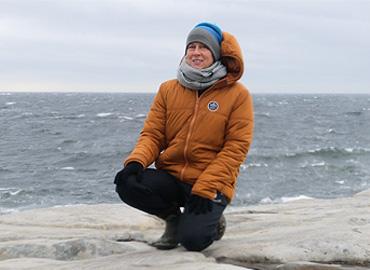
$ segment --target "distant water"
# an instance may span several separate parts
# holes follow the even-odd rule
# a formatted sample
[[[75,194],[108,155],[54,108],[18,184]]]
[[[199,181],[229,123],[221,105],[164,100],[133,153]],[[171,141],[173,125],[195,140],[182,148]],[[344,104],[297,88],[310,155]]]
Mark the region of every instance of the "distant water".
[[[120,201],[114,191],[113,180],[115,174],[121,167],[121,160],[130,153],[141,129],[154,94],[93,94],[71,93],[0,93],[0,214],[24,209],[73,204],[90,203],[119,203]],[[332,198],[352,195],[357,192],[370,188],[370,95],[254,95],[255,113],[255,136],[247,161],[241,166],[237,192],[233,205],[243,205],[280,202],[309,197],[322,198]]]

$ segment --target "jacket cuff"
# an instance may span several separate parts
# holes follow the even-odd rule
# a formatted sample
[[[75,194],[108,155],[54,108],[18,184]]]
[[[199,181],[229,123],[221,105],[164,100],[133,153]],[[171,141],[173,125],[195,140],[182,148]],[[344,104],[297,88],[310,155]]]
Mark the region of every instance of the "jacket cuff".
[[[140,161],[142,160],[131,159],[127,159],[123,161],[124,166],[128,166],[126,165],[131,162],[136,162],[140,163],[143,167],[145,169],[147,167],[144,162]]]
[[[206,198],[212,200],[214,200],[216,197],[217,193],[216,189],[214,192],[205,190],[198,190],[195,185],[194,185],[191,192],[192,194],[197,195],[201,197]]]

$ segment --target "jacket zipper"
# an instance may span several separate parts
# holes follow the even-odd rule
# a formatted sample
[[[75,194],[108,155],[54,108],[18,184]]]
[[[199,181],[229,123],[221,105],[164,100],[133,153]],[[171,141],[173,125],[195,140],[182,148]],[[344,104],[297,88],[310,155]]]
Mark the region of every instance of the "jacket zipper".
[[[180,180],[183,180],[184,173],[189,163],[188,161],[187,154],[188,149],[191,135],[192,133],[196,117],[198,112],[199,102],[200,97],[198,95],[197,91],[194,91],[194,92],[196,96],[196,100],[193,117],[192,118],[190,124],[188,133],[186,139],[184,149],[184,154],[185,164],[180,174]]]

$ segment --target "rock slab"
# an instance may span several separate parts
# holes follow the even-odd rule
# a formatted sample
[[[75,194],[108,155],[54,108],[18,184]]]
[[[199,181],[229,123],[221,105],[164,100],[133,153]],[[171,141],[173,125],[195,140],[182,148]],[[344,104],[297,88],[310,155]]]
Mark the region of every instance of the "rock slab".
[[[188,252],[182,247],[169,251],[159,251],[147,244],[159,237],[163,230],[163,221],[122,204],[76,205],[32,210],[0,216],[0,270],[10,269],[14,270],[21,269],[108,269],[222,269],[331,270],[370,269],[370,191],[365,191],[352,197],[329,200],[303,200],[281,204],[260,205],[241,208],[231,208],[226,211],[227,228],[224,238],[218,241],[202,252]]]

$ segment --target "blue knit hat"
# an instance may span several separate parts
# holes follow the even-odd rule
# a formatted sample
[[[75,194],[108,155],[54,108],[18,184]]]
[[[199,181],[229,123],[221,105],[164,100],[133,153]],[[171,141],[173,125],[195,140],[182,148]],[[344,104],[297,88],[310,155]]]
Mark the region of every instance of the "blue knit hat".
[[[196,42],[200,42],[206,45],[210,50],[215,60],[216,61],[220,59],[221,49],[221,44],[223,37],[221,29],[216,25],[207,22],[203,22],[198,24],[192,29],[187,38],[186,44],[186,48],[188,47],[190,43]]]

